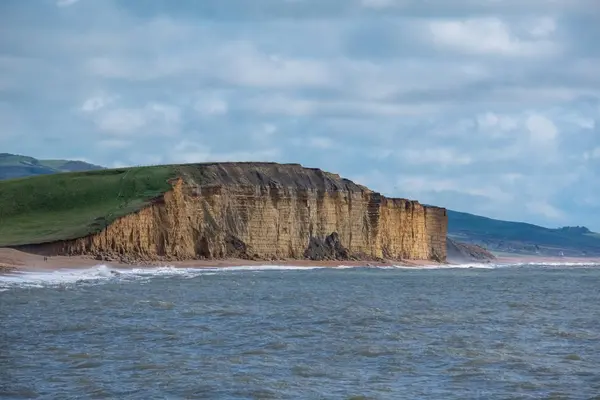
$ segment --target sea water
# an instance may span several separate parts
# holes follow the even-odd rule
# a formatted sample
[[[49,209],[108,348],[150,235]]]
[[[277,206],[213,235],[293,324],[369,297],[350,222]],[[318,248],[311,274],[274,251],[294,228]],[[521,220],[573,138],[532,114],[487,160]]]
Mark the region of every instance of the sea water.
[[[590,399],[600,394],[600,268],[592,265],[512,265],[476,265],[418,268],[340,268],[248,267],[201,269],[158,268],[117,270],[110,267],[0,276],[0,398],[79,399],[93,398],[132,399],[511,399]]]

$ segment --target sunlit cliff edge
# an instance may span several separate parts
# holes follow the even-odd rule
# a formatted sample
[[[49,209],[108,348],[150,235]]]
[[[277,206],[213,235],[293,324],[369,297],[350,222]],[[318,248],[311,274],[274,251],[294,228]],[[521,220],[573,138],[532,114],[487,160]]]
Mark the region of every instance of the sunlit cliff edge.
[[[446,258],[447,215],[444,208],[425,206],[416,201],[389,198],[337,175],[295,164],[259,163],[209,163],[188,165],[148,167],[46,176],[0,182],[0,192],[6,184],[13,185],[0,196],[0,202],[10,202],[11,192],[14,207],[0,216],[0,245],[48,255],[86,255],[98,258],[135,262],[141,261],[234,258],[262,260],[291,259],[336,260],[430,260],[444,262]],[[27,187],[40,191],[38,185],[63,186],[63,190],[43,194],[53,207],[36,198],[22,199],[29,206],[19,206],[19,191]],[[41,215],[29,229],[17,224],[29,216]],[[71,216],[81,222],[64,224]],[[21,230],[9,232],[10,226]],[[43,180],[56,179],[51,184]]]

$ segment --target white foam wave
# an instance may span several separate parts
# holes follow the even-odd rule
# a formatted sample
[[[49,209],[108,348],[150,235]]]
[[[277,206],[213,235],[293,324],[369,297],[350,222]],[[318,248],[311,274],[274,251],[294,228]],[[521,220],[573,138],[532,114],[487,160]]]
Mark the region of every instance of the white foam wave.
[[[0,276],[0,288],[4,288],[16,286],[27,287],[41,287],[45,285],[56,285],[73,283],[91,281],[105,280],[117,276],[119,272],[104,265],[99,265],[95,267],[84,269],[64,269],[52,271],[27,271],[14,273]]]
[[[86,283],[95,283],[117,281],[133,281],[146,280],[158,276],[177,276],[191,278],[203,275],[214,275],[219,273],[242,272],[281,271],[328,269],[342,270],[359,268],[384,269],[426,270],[449,269],[488,269],[535,266],[554,267],[588,267],[599,266],[599,263],[585,262],[529,262],[525,263],[481,263],[418,265],[411,266],[401,265],[388,266],[370,265],[359,266],[341,265],[334,267],[312,266],[273,265],[235,266],[186,268],[170,266],[137,268],[116,268],[106,265],[99,265],[91,268],[71,269],[62,269],[54,271],[31,271],[0,275],[0,292],[17,287],[42,287]]]
[[[537,261],[533,262],[521,262],[513,263],[509,262],[503,263],[475,263],[453,264],[417,265],[419,266],[397,266],[397,268],[408,269],[493,269],[502,268],[535,267],[556,267],[560,268],[565,267],[591,267],[600,266],[599,262],[550,262]]]
[[[428,269],[495,269],[501,266],[497,264],[483,263],[467,263],[465,264],[440,264],[418,265],[407,266],[405,265],[397,265],[392,268],[401,269],[419,270]]]
[[[147,279],[158,276],[178,276],[191,278],[201,275],[215,275],[216,273],[242,271],[254,272],[274,270],[309,270],[323,268],[318,266],[291,266],[277,265],[243,266],[183,268],[171,266],[135,268],[115,268],[105,265],[99,265],[91,268],[63,269],[52,271],[27,271],[17,272],[0,276],[0,291],[4,291],[9,288],[16,287],[37,287],[56,286],[83,283],[93,283],[113,281],[126,281]]]

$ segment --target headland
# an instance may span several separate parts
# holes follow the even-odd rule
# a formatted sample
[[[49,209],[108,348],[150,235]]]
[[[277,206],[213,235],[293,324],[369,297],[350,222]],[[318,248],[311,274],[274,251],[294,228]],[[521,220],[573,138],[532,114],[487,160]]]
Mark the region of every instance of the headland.
[[[9,180],[0,182],[0,246],[22,254],[41,257],[45,265],[60,259],[63,268],[74,262],[148,265],[182,263],[198,265],[267,263],[320,263],[349,264],[419,262],[446,263],[447,216],[444,208],[423,205],[414,200],[389,198],[335,174],[297,164],[249,163],[212,163],[128,168],[57,174]],[[0,259],[0,263],[11,264]]]

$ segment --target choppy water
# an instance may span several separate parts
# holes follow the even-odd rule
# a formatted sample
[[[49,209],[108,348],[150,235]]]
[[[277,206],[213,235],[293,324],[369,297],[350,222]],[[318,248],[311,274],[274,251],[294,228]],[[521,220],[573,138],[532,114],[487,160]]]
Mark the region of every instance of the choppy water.
[[[595,399],[600,393],[600,268],[591,266],[528,266],[513,267],[459,268],[432,269],[366,268],[300,270],[285,268],[214,270],[177,270],[169,268],[125,271],[114,276],[105,266],[89,270],[0,278],[0,398],[225,399]]]

